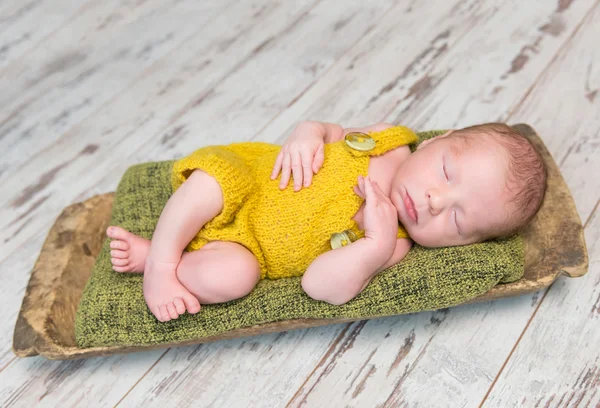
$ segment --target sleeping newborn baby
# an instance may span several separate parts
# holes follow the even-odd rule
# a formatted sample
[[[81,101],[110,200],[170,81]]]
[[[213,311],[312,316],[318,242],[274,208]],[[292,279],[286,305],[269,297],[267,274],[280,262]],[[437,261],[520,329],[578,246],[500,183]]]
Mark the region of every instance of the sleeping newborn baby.
[[[414,242],[429,247],[464,245],[513,234],[530,221],[540,207],[545,192],[546,170],[540,155],[526,139],[506,125],[490,123],[452,131],[422,142],[413,154],[407,145],[417,141],[416,135],[407,127],[379,124],[363,128],[347,129],[330,123],[306,122],[297,126],[283,146],[257,142],[205,147],[174,163],[172,177],[174,192],[161,213],[151,242],[114,225],[108,228],[113,269],[118,272],[144,272],[143,291],[147,305],[159,321],[169,321],[186,312],[197,313],[201,304],[225,302],[248,295],[260,279],[302,276],[302,288],[311,298],[338,305],[349,301],[364,289],[376,274],[404,258]]]

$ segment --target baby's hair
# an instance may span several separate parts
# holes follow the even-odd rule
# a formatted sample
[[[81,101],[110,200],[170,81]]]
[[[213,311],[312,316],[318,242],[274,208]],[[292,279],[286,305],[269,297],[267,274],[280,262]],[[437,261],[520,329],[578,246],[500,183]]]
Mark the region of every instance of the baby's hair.
[[[543,201],[547,184],[547,169],[541,155],[528,139],[504,123],[489,123],[487,124],[477,125],[454,131],[450,136],[460,137],[469,142],[476,139],[482,134],[491,137],[505,149],[508,155],[508,164],[507,187],[512,193],[511,201],[517,210],[511,216],[492,236],[497,237],[503,237],[511,235],[519,231],[528,224],[538,211]]]

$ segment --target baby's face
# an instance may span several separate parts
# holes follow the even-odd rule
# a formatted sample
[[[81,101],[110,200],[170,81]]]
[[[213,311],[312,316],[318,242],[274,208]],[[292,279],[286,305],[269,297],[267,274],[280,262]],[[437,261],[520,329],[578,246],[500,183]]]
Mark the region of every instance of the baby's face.
[[[467,141],[446,134],[422,143],[417,151],[410,155],[402,165],[395,176],[390,197],[397,210],[399,219],[412,239],[420,245],[431,247],[463,245],[481,241],[487,234],[506,221],[509,215],[507,202],[509,198],[506,186],[507,165],[508,161],[506,152],[500,144],[489,139]]]

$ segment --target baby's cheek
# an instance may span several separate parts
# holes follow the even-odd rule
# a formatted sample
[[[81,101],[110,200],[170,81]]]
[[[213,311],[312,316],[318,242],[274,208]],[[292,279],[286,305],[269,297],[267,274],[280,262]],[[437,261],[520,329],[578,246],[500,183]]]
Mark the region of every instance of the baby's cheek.
[[[444,226],[441,219],[432,218],[427,224],[416,225],[410,225],[406,230],[413,241],[422,246],[431,247],[436,247],[454,245],[453,239],[448,236],[448,232]]]
[[[412,226],[407,228],[406,229],[408,234],[411,239],[418,244],[422,246],[430,246],[432,242],[431,238],[431,234],[427,234],[426,229],[418,228]]]

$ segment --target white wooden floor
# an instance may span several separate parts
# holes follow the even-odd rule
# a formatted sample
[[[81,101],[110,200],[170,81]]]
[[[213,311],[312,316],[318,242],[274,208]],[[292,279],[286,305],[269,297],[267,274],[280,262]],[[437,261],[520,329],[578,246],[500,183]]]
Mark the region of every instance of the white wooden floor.
[[[375,407],[600,407],[600,48],[600,0],[477,1],[473,0],[308,0],[304,1],[266,0],[7,0],[0,2],[0,307],[0,406],[239,407]],[[431,312],[158,351],[66,362],[16,358],[11,349],[13,329],[29,274],[47,232],[62,207],[114,189],[126,168],[134,163],[177,158],[202,145],[245,140],[282,141],[297,122],[306,119],[326,120],[348,126],[369,124],[384,120],[420,129],[459,127],[488,121],[527,122],[538,130],[559,164],[575,199],[585,230],[590,260],[589,274],[579,279],[560,278],[549,290],[525,296]]]

